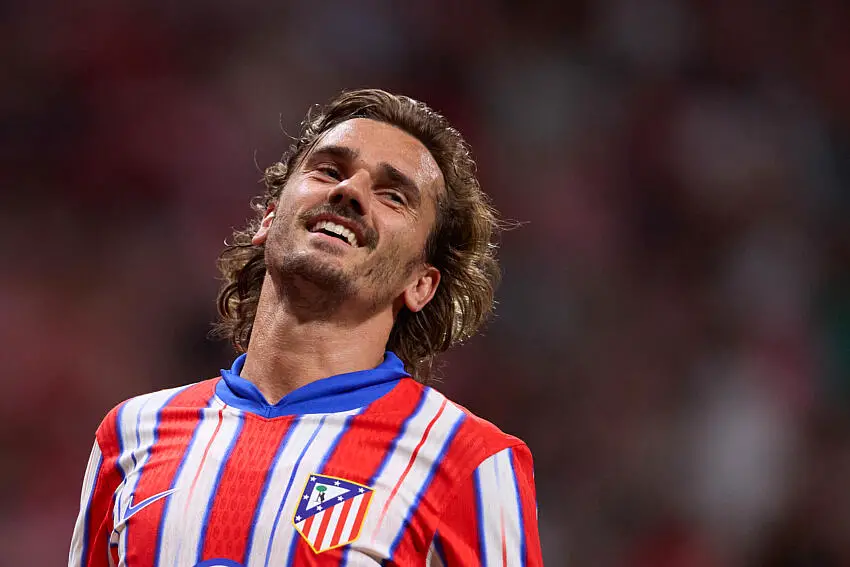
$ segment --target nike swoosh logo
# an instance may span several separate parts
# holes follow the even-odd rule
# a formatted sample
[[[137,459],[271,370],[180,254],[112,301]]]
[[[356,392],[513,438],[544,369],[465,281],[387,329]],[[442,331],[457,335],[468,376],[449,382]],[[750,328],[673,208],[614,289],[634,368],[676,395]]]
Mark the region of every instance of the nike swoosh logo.
[[[175,492],[178,488],[174,488],[154,495],[149,497],[135,505],[132,505],[132,495],[131,498],[131,503],[125,511],[123,520],[125,521],[146,507],[161,499],[166,497]]]

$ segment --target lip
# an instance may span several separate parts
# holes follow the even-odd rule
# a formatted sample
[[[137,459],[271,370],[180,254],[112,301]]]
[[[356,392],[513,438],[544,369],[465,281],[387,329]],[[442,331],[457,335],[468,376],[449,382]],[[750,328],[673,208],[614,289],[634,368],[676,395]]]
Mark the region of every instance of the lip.
[[[329,235],[320,231],[318,232],[310,232],[309,234],[311,239],[317,244],[321,244],[322,246],[329,247],[342,251],[356,249],[344,240]]]
[[[352,231],[355,236],[358,248],[364,246],[364,236],[362,228],[357,224],[346,218],[330,214],[319,214],[309,220],[306,224],[307,230],[312,233],[312,228],[318,223],[322,221],[329,221],[344,227]]]

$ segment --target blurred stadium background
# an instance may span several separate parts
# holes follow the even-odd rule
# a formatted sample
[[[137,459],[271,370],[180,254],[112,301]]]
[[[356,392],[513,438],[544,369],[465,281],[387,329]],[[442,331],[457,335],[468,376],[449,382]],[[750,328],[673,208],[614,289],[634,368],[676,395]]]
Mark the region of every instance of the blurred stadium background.
[[[850,3],[840,0],[599,0],[522,3],[482,0],[374,0],[362,2],[183,1],[174,3],[34,0],[2,6],[2,168],[0,297],[5,374],[0,402],[0,546],[3,565],[51,566],[64,564],[93,431],[109,407],[133,394],[215,376],[233,358],[227,345],[206,340],[217,288],[214,260],[231,228],[244,223],[263,168],[281,155],[309,105],[327,100],[342,89],[375,85],[422,99],[448,116],[472,143],[484,185],[505,217],[527,223],[503,237],[498,316],[484,334],[446,357],[441,390],[528,442],[535,455],[542,539],[547,565],[619,567],[786,567],[850,565],[850,37]]]

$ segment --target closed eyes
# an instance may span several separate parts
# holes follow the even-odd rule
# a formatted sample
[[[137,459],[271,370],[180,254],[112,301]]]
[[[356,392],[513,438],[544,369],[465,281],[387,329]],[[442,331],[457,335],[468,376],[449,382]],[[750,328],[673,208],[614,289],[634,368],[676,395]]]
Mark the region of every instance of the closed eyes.
[[[340,171],[337,167],[330,165],[322,165],[315,168],[320,173],[337,181],[342,181],[343,177]]]
[[[401,205],[405,205],[406,201],[404,197],[400,192],[396,191],[387,191],[383,193],[393,201]]]

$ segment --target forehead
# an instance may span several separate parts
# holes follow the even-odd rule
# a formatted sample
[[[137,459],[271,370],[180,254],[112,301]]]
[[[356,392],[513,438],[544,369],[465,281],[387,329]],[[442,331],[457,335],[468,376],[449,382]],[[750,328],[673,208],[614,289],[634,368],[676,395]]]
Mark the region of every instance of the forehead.
[[[443,183],[442,173],[431,153],[418,139],[397,127],[383,122],[364,118],[354,118],[338,124],[323,134],[314,147],[313,151],[326,146],[341,146],[351,148],[359,154],[359,158],[370,165],[385,163],[393,166],[413,180],[421,190],[436,196]]]

